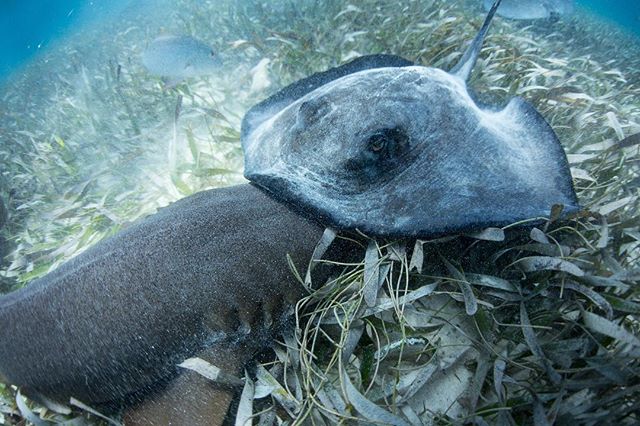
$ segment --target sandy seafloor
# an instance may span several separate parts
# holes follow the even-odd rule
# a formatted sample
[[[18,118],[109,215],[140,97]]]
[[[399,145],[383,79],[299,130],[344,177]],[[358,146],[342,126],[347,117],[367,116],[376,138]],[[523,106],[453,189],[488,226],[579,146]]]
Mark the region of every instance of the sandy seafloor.
[[[15,74],[0,89],[0,195],[9,205],[9,222],[1,232],[0,283],[4,292],[24,284],[129,223],[175,200],[204,189],[242,182],[242,154],[239,143],[240,122],[247,109],[279,88],[302,77],[368,53],[393,53],[422,64],[447,69],[455,63],[482,21],[484,13],[475,2],[416,1],[288,2],[217,1],[158,1],[153,10],[132,9],[106,25],[92,27],[65,38]],[[579,199],[586,208],[610,218],[611,233],[621,239],[610,248],[619,265],[634,271],[638,266],[638,144],[616,149],[617,142],[640,131],[640,40],[579,10],[576,15],[556,22],[515,22],[496,17],[470,84],[483,101],[500,105],[516,94],[532,102],[555,130],[568,155]],[[189,34],[209,42],[223,57],[224,67],[211,76],[191,79],[175,88],[165,91],[159,78],[147,75],[138,57],[148,43],[160,34]],[[2,404],[5,414],[13,410],[10,399]],[[182,103],[176,116],[178,97]]]

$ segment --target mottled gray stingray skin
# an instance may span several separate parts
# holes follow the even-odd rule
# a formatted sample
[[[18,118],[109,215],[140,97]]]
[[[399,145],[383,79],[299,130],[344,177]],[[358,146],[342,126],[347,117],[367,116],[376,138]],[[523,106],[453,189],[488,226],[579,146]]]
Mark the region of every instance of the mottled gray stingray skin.
[[[514,98],[501,108],[478,105],[469,94],[466,83],[479,52],[491,18],[500,2],[496,2],[479,33],[456,67],[449,73],[436,68],[416,66],[401,58],[385,55],[368,56],[297,82],[252,108],[243,119],[241,139],[245,154],[245,176],[274,196],[286,201],[294,208],[319,217],[331,226],[343,229],[357,229],[373,236],[429,237],[491,226],[502,226],[526,219],[548,216],[553,204],[564,204],[566,213],[579,209],[565,154],[554,132],[539,113],[522,98]]]
[[[497,11],[497,15],[510,19],[524,20],[545,19],[556,17],[569,15],[573,13],[575,7],[573,0],[503,0]],[[483,3],[485,10],[490,10],[493,0],[484,0]]]
[[[181,200],[89,249],[23,289],[0,297],[0,375],[27,393],[38,394],[66,403],[71,396],[91,404],[120,400],[133,393],[145,393],[158,382],[176,375],[176,364],[214,345],[223,348],[244,346],[246,358],[251,357],[254,350],[270,342],[268,324],[279,319],[302,294],[302,287],[293,277],[285,257],[288,253],[298,269],[305,270],[323,228],[291,211],[251,185],[201,192]]]

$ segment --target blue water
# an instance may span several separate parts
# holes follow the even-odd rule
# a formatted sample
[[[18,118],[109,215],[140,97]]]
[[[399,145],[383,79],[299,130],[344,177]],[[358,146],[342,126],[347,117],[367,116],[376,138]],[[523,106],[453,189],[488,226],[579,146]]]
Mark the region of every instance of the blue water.
[[[7,77],[12,71],[18,68],[39,52],[45,49],[59,38],[73,31],[77,31],[87,24],[112,19],[133,0],[109,0],[105,1],[71,0],[1,0],[0,5],[0,81]],[[640,37],[640,0],[576,0],[578,5],[617,24]]]
[[[40,51],[44,50],[61,37],[73,31],[77,31],[86,25],[99,21],[106,21],[115,17],[132,0],[98,0],[94,1],[82,0],[0,0],[0,80],[7,77],[11,72],[25,63]]]
[[[640,0],[578,0],[576,3],[586,9],[606,19],[613,21],[622,27],[640,37]]]

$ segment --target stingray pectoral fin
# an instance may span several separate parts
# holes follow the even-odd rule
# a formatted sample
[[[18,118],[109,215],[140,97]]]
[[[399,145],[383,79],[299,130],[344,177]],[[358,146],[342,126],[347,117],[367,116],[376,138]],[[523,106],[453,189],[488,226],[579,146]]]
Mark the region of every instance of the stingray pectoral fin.
[[[524,133],[534,146],[537,159],[531,159],[542,165],[533,177],[537,179],[548,188],[545,192],[547,195],[543,201],[545,209],[555,204],[562,204],[564,208],[564,214],[571,214],[581,209],[574,188],[570,169],[565,152],[554,131],[541,114],[528,102],[522,98],[514,97],[503,110],[504,117],[510,117],[512,121],[518,123]]]
[[[370,69],[394,67],[405,67],[415,65],[410,61],[395,55],[378,54],[362,56],[340,66],[332,68],[326,71],[317,73],[289,85],[254,106],[248,111],[243,119],[241,129],[241,139],[244,147],[245,142],[250,133],[264,122],[295,101],[323,85],[350,74]]]

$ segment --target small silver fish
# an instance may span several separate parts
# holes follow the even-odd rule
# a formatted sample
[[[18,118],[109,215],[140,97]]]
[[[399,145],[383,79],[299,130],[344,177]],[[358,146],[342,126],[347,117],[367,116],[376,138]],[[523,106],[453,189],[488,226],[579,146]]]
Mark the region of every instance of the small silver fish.
[[[160,36],[151,42],[142,55],[142,63],[150,73],[162,77],[169,87],[174,86],[186,78],[210,74],[216,71],[222,64],[220,56],[205,43],[189,36]]]

